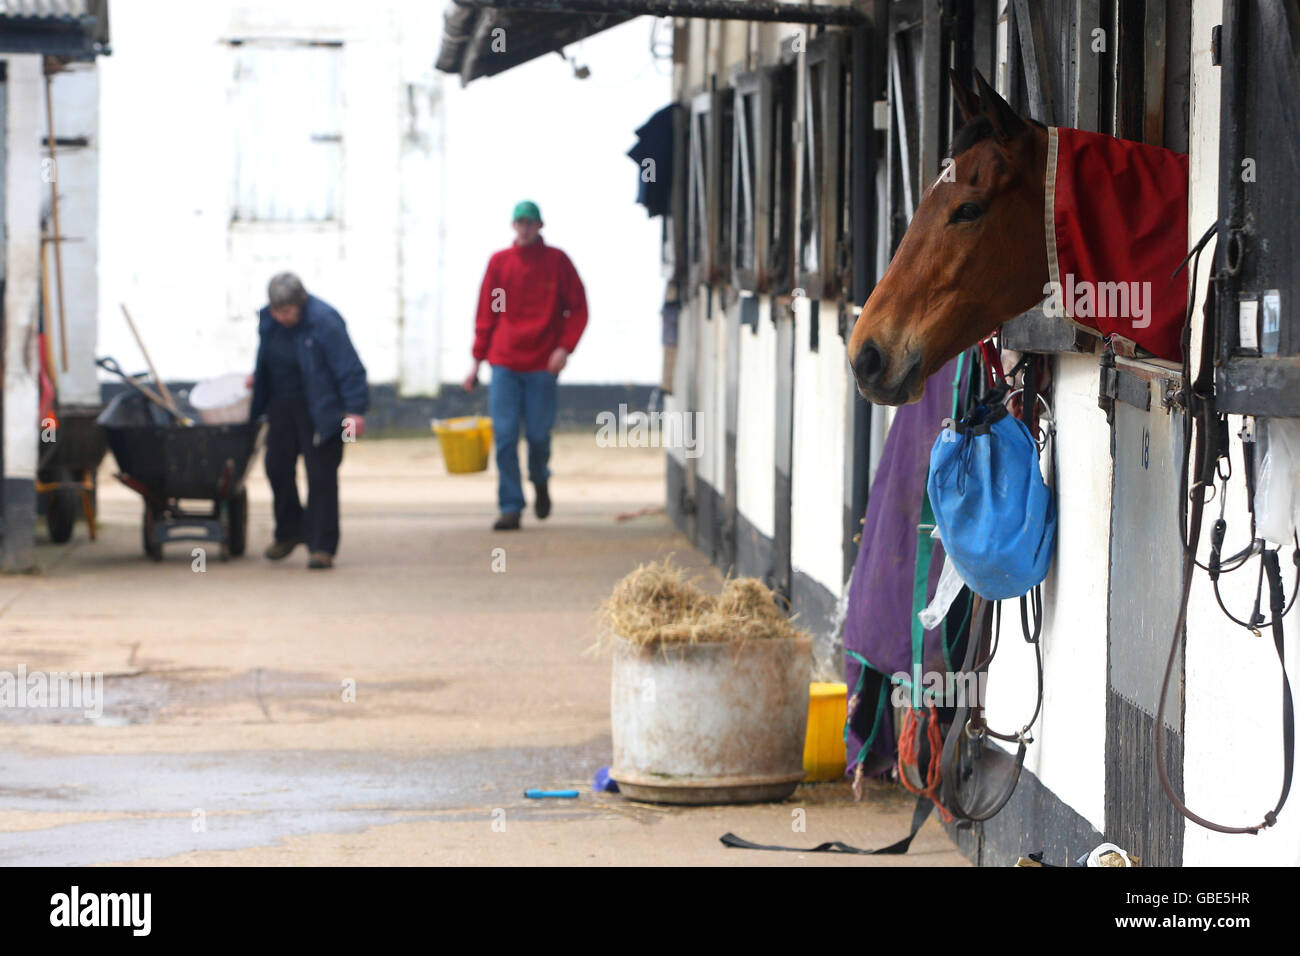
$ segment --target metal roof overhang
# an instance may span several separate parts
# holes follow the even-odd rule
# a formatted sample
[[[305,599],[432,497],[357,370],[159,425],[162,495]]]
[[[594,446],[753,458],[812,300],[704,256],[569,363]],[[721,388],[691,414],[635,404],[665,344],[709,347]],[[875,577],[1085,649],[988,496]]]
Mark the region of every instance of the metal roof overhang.
[[[48,55],[68,59],[90,59],[109,52],[108,0],[0,0],[0,53],[27,53]]]
[[[805,3],[790,3],[779,0],[455,0],[445,13],[443,42],[435,65],[440,71],[460,75],[463,85],[481,76],[495,75],[542,55],[561,51],[563,47],[640,15],[855,26],[868,22],[865,14],[854,6]],[[505,50],[492,50],[493,39],[504,36]],[[493,34],[497,28],[505,28],[505,34]]]
[[[439,71],[460,75],[463,85],[479,77],[495,75],[543,55],[560,51],[563,47],[631,19],[631,15],[535,12],[525,9],[496,9],[456,1],[445,14],[443,40],[436,63]],[[497,37],[504,38],[504,49],[492,49]],[[505,34],[496,34],[497,28],[504,29]]]

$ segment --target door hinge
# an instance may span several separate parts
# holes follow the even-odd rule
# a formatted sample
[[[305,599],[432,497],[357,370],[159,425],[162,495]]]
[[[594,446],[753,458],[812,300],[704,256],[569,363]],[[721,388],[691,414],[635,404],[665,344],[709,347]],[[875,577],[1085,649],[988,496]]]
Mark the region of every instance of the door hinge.
[[[1098,406],[1106,411],[1108,423],[1113,423],[1115,402],[1118,400],[1144,411],[1150,411],[1150,383],[1145,379],[1116,367],[1114,354],[1108,348],[1101,357],[1099,383]]]

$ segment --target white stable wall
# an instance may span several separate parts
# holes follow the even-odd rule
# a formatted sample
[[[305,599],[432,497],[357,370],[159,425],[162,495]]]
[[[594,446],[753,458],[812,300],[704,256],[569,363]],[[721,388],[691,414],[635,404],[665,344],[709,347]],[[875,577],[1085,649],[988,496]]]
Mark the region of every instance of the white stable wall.
[[[1055,486],[1058,514],[1056,555],[1043,588],[1044,695],[1042,712],[1024,763],[1052,793],[1104,833],[1105,746],[1107,667],[1107,625],[1112,467],[1110,453],[1110,431],[1104,411],[1097,407],[1098,368],[1096,355],[1061,354],[1055,359],[1054,406],[1057,421]],[[1004,603],[1003,638],[989,672],[987,716],[990,725],[1005,733],[1021,727],[1033,712],[1036,689],[1034,651],[1021,639],[1015,601]]]
[[[844,590],[842,533],[844,501],[844,462],[850,448],[846,419],[846,394],[849,373],[846,348],[837,331],[837,303],[823,300],[819,308],[819,351],[813,352],[810,346],[811,301],[801,295],[795,299],[795,376],[792,486],[791,562],[794,568],[806,574],[838,598]]]
[[[120,315],[119,302],[126,302],[162,376],[196,378],[252,367],[257,343],[255,311],[264,304],[267,279],[282,268],[299,272],[309,290],[339,308],[373,382],[394,382],[398,373],[400,260],[399,177],[404,96],[397,3],[362,6],[340,2],[303,5],[284,2],[197,5],[180,18],[164,0],[132,0],[114,5],[114,52],[102,64],[101,350],[115,355],[128,370],[144,367],[140,354]],[[241,161],[236,131],[238,49],[232,42],[340,41],[342,163],[338,219],[322,222],[232,221],[236,169]],[[427,56],[433,56],[435,37],[428,37]]]
[[[740,328],[739,360],[737,455],[737,509],[755,529],[770,540],[774,534],[775,500],[775,405],[774,394],[776,347],[776,330],[771,321],[771,297],[763,294],[758,299],[758,323],[756,332],[747,327]]]
[[[98,262],[99,166],[98,125],[99,99],[97,63],[76,63],[53,76],[51,85],[56,139],[84,139],[87,145],[57,147],[55,169],[58,190],[64,301],[64,326],[67,332],[68,369],[62,367],[62,345],[58,309],[58,284],[54,248],[48,244],[45,251],[50,300],[48,334],[58,382],[58,399],[63,405],[93,405],[99,402],[98,372],[94,364],[98,313]],[[49,216],[51,208],[49,185],[42,182],[39,197],[43,216]],[[48,127],[42,88],[39,106],[42,144],[46,141]],[[46,234],[53,234],[52,219]],[[49,150],[41,149],[43,159]]]
[[[5,333],[3,410],[4,420],[4,478],[34,479],[37,461],[38,359],[37,345],[39,289],[40,211],[43,196],[48,196],[48,183],[42,183],[40,137],[43,130],[44,90],[40,56],[32,55],[8,55],[6,88],[5,172]]]
[[[720,495],[724,492],[725,444],[725,337],[725,321],[712,290],[703,290],[690,301],[688,308],[695,324],[696,366],[696,398],[695,411],[699,412],[698,426],[700,430],[699,449],[701,453],[696,463],[696,479],[705,482]],[[709,297],[714,299],[715,317],[711,320],[706,318]]]

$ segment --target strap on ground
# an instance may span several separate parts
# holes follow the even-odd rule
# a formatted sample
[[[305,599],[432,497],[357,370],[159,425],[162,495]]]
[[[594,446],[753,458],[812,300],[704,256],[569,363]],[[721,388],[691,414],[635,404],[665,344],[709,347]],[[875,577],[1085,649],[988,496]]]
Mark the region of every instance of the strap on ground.
[[[901,855],[907,852],[913,839],[926,821],[935,805],[929,798],[921,798],[917,802],[912,821],[911,829],[908,835],[895,843],[883,848],[870,850],[857,848],[840,841],[829,841],[810,848],[756,844],[738,837],[729,831],[719,839],[727,847],[744,849],[809,853],[817,853],[821,852],[866,855]]]

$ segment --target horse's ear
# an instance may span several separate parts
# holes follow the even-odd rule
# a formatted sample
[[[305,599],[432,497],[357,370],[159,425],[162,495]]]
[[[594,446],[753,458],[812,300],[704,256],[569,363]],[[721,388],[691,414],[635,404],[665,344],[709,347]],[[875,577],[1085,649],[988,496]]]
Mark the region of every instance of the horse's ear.
[[[980,105],[978,97],[962,83],[956,71],[950,68],[949,73],[954,105],[956,105],[961,121],[961,125],[966,125],[976,116],[980,114]]]
[[[1000,140],[1005,141],[1012,139],[1026,128],[1027,123],[988,83],[977,69],[975,77],[980,100],[981,111],[990,121]]]

